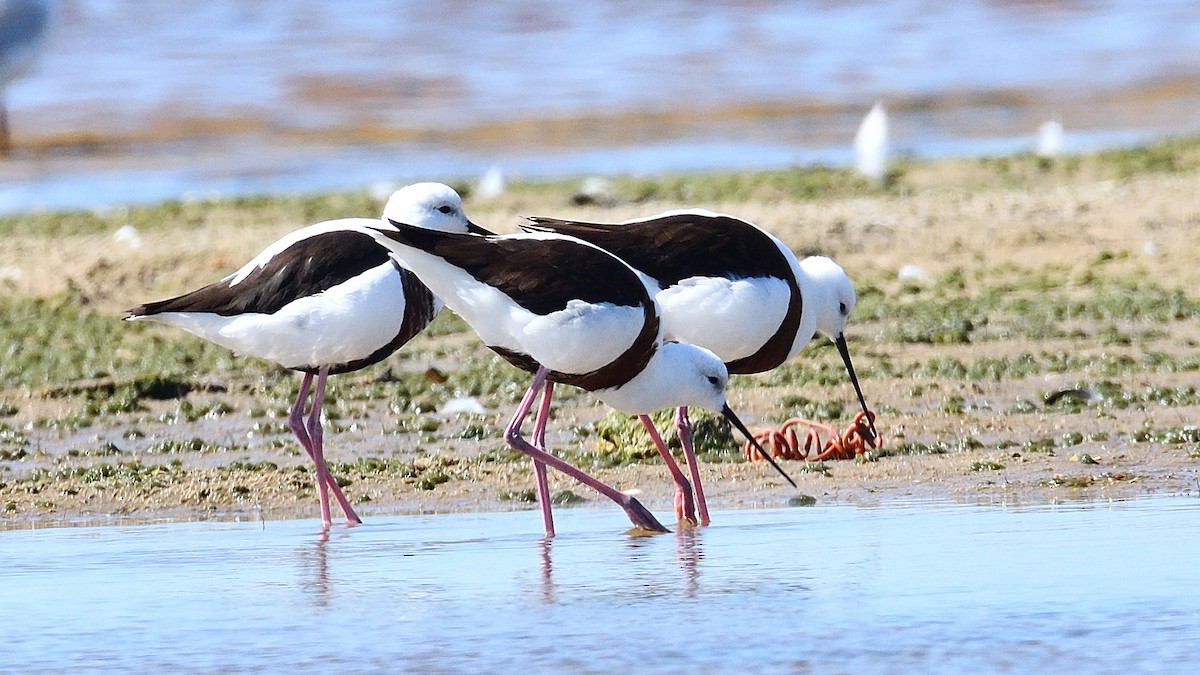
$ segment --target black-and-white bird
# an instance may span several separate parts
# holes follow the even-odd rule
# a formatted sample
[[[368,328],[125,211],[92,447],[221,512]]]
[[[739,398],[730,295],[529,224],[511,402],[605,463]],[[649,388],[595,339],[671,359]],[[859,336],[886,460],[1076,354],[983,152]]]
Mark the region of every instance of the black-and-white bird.
[[[816,256],[799,260],[780,239],[750,222],[732,216],[690,208],[617,223],[589,223],[533,216],[525,229],[535,232],[552,232],[577,237],[613,253],[641,273],[662,308],[663,327],[666,338],[703,346],[721,357],[731,374],[764,372],[776,368],[800,352],[818,332],[828,336],[837,346],[864,412],[868,410],[843,335],[846,320],[857,304],[853,285],[843,269],[828,257]],[[677,410],[676,425],[689,467],[701,524],[710,522],[691,439],[691,427],[685,407]],[[681,492],[688,487],[677,480]],[[646,424],[652,437],[658,435]],[[691,518],[685,511],[679,517]]]
[[[506,430],[505,439],[513,448],[590,486],[622,506],[635,526],[654,531],[666,530],[634,497],[621,493],[544,450],[544,414],[535,429],[533,445],[521,436],[520,427],[544,384],[542,411],[548,408],[553,383],[569,384],[590,391],[613,409],[640,416],[665,407],[694,406],[723,414],[748,438],[752,437],[726,403],[727,370],[722,360],[707,349],[688,344],[664,341],[660,314],[650,289],[628,264],[600,248],[574,238],[551,233],[528,233],[486,236],[432,231],[394,221],[397,232],[381,231],[399,257],[449,307],[469,323],[486,345],[515,365],[536,375]],[[547,537],[555,534],[549,510],[543,509]],[[539,483],[541,503],[550,505],[544,484]]]
[[[152,321],[172,325],[242,354],[261,358],[303,373],[299,394],[291,409],[289,425],[316,466],[322,523],[331,523],[328,491],[332,491],[349,522],[362,522],[328,471],[324,458],[321,415],[327,376],[361,369],[385,359],[426,327],[442,307],[442,302],[376,240],[373,231],[387,225],[386,218],[397,219],[421,227],[452,232],[481,231],[465,215],[461,199],[453,189],[439,183],[418,183],[395,191],[384,208],[384,219],[348,218],[323,222],[297,230],[274,242],[236,272],[214,283],[175,298],[143,304],[127,311],[127,321]],[[315,378],[311,409],[305,422],[304,409]]]

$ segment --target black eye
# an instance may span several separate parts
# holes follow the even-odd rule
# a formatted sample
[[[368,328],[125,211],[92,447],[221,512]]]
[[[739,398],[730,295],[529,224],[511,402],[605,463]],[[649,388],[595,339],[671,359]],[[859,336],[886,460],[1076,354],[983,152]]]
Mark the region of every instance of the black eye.
[[[715,386],[719,384],[719,378],[715,376],[708,376],[708,380],[711,384]]]
[[[840,314],[844,316],[849,312],[845,303],[840,303],[839,308]]]
[[[450,214],[454,212],[454,208],[449,205],[443,205],[437,208],[438,211],[444,214]]]

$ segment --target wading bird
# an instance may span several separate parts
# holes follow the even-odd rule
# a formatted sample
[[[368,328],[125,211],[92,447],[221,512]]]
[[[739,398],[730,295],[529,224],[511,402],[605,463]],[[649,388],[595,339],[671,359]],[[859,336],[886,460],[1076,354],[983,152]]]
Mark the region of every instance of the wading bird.
[[[780,239],[746,220],[705,210],[688,209],[616,223],[588,223],[533,216],[528,231],[565,234],[587,241],[612,253],[642,274],[661,306],[665,338],[706,347],[723,360],[731,374],[759,373],[774,369],[800,352],[819,331],[836,344],[867,419],[871,420],[842,331],[856,303],[855,289],[842,268],[828,257],[814,256],[800,261]],[[701,525],[710,521],[698,470],[686,407],[678,408],[675,424],[689,468]],[[682,519],[694,519],[682,494],[690,489],[672,469],[678,486],[677,515]],[[658,447],[663,444],[648,417],[642,421]]]
[[[394,221],[397,232],[380,231],[402,261],[454,311],[469,323],[487,346],[518,367],[534,374],[534,379],[506,430],[505,439],[513,448],[592,487],[621,506],[636,527],[654,531],[666,530],[635,498],[614,489],[544,450],[545,417],[555,382],[582,387],[616,410],[641,416],[662,408],[694,406],[722,414],[748,438],[752,437],[727,404],[725,394],[728,372],[723,361],[709,350],[689,344],[664,341],[658,304],[642,278],[624,261],[594,245],[555,233],[527,233],[488,236],[431,231]],[[521,436],[520,428],[543,385],[544,391],[532,445]],[[547,537],[555,535],[543,473],[538,483]]]
[[[399,264],[372,234],[376,228],[389,227],[384,219],[348,218],[319,223],[294,231],[267,247],[238,271],[213,284],[174,298],[144,304],[127,311],[127,321],[153,321],[172,325],[245,355],[258,357],[304,373],[288,424],[315,464],[322,522],[328,526],[331,520],[328,492],[332,491],[348,522],[362,522],[328,471],[324,456],[321,414],[328,375],[356,371],[384,360],[426,327],[442,307],[442,302],[408,270]],[[418,183],[394,192],[384,208],[384,218],[402,220],[424,228],[454,232],[481,231],[466,216],[458,193],[439,183]],[[303,416],[310,389],[314,392],[307,422]]]

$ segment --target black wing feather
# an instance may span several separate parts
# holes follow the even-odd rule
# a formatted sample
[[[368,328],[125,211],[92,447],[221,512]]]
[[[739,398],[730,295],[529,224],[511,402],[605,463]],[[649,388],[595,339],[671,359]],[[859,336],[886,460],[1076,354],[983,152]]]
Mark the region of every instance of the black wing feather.
[[[802,317],[803,301],[795,276],[787,259],[773,240],[752,224],[734,217],[681,213],[630,223],[589,223],[537,217],[529,218],[535,224],[525,229],[557,232],[577,237],[608,250],[639,270],[657,280],[661,288],[665,289],[689,277],[704,276],[718,278],[739,279],[770,276],[784,280],[790,291],[789,304],[776,332],[751,355],[726,363],[730,373],[757,373],[775,368],[786,360]]]
[[[232,288],[227,281],[220,281],[175,298],[143,304],[128,311],[127,316],[142,316],[168,312],[202,312],[228,316],[250,313],[272,314],[297,299],[317,294],[389,261],[389,252],[370,235],[351,231],[332,231],[311,236],[297,242],[269,260],[267,264],[255,270]]]
[[[652,304],[645,286],[625,264],[604,251],[569,240],[493,237],[435,231],[395,223],[400,232],[382,231],[383,235],[437,256],[462,269],[479,281],[496,288],[530,311],[542,315],[561,310],[573,299],[594,303],[607,302],[624,306],[644,306]],[[545,278],[553,278],[555,283],[545,283]]]
[[[771,276],[789,280],[793,275],[790,266],[774,241],[755,226],[743,220],[728,216],[681,213],[630,223],[588,223],[541,217],[529,217],[533,224],[526,229],[557,232],[579,238],[604,248],[642,272],[658,280],[661,287],[666,288],[684,279],[697,276],[740,278]]]

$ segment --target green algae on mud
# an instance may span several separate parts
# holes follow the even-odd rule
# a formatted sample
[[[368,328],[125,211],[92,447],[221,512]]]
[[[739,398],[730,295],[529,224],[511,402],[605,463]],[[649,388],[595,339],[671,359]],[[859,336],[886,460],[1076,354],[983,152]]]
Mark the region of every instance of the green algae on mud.
[[[653,462],[659,455],[641,421],[636,417],[609,410],[602,419],[573,428],[576,435],[587,448],[567,454],[570,459],[581,466],[600,467],[611,467],[644,462]],[[693,425],[693,447],[699,459],[705,462],[726,462],[741,461],[741,445],[733,436],[731,424],[723,417],[701,410],[688,411]],[[677,436],[666,431],[673,428],[675,410],[662,410],[650,415],[668,449],[672,450],[677,459],[682,459],[682,447]]]

